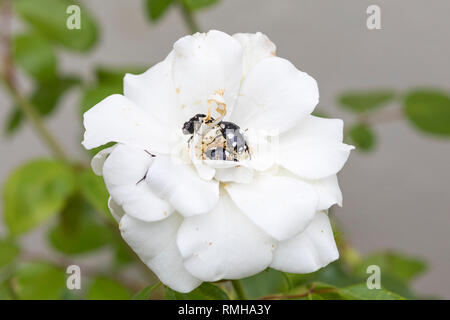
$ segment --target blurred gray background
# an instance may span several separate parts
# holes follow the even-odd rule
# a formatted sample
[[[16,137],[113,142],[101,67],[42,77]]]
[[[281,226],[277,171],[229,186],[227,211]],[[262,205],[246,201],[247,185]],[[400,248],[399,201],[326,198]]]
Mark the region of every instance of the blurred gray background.
[[[197,15],[202,30],[218,29],[228,33],[260,31],[268,35],[277,46],[279,55],[290,60],[300,69],[309,73],[318,81],[321,96],[319,108],[328,114],[342,118],[350,125],[353,117],[336,107],[336,97],[340,92],[351,89],[393,88],[402,91],[410,88],[428,86],[450,89],[450,2],[445,0],[364,1],[360,0],[330,1],[304,0],[222,0],[218,5]],[[339,179],[344,196],[344,207],[336,209],[335,216],[345,235],[355,247],[363,253],[389,248],[401,250],[427,259],[430,263],[430,271],[415,283],[415,288],[421,293],[450,298],[450,281],[447,274],[450,266],[450,141],[427,137],[413,129],[404,120],[377,125],[378,147],[372,154],[353,152]],[[102,41],[87,57],[61,52],[63,70],[90,78],[93,67],[99,65],[115,66],[150,65],[163,59],[176,39],[188,33],[177,10],[172,10],[156,25],[150,24],[145,16],[142,0],[83,0],[84,4],[100,22]],[[29,126],[11,139],[0,136],[0,184],[4,182],[8,173],[15,167],[30,158],[49,154],[46,149]],[[80,148],[80,129],[78,109],[79,92],[71,92],[65,97],[62,108],[48,122],[49,127],[56,133],[75,158],[85,157]],[[366,26],[366,9],[371,3],[381,6],[382,30],[368,30]],[[4,92],[0,90],[0,117],[3,124],[11,105]],[[45,250],[45,243],[34,232],[23,241],[38,250]],[[0,231],[4,228],[0,221]]]

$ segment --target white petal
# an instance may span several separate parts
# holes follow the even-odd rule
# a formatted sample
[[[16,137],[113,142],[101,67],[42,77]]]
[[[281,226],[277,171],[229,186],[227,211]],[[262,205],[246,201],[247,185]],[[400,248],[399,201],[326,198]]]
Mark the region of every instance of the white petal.
[[[219,187],[217,181],[208,181],[201,179],[195,169],[190,165],[181,160],[168,156],[156,156],[150,168],[147,173],[146,180],[153,192],[158,196],[168,201],[178,212],[187,217],[188,216],[207,213],[211,211],[217,203],[219,198]]]
[[[318,179],[327,177],[340,171],[347,160],[350,152],[354,147],[342,143],[343,129],[343,122],[339,119],[326,119],[313,116],[309,116],[296,127],[285,134],[281,135],[279,141],[280,149],[278,161],[280,165],[300,177],[308,179]]]
[[[83,144],[85,148],[91,149],[110,142],[117,142],[126,144],[148,150],[152,152],[158,152],[169,153],[171,148],[170,134],[167,129],[150,116],[142,109],[138,107],[129,99],[121,95],[116,94],[106,98],[86,112],[84,115],[84,123],[85,131]]]
[[[327,265],[333,261],[338,259],[339,255],[334,238],[328,217],[324,212],[318,212],[313,220],[306,230],[293,238],[279,244],[274,253],[274,258],[271,267],[285,272],[298,273],[311,273]]]
[[[166,126],[174,130],[181,130],[182,125],[186,119],[184,119],[173,82],[172,75],[172,53],[165,60],[155,65],[145,72],[139,75],[127,74],[124,79],[124,95],[146,111]]]
[[[260,175],[254,178],[252,184],[230,184],[225,187],[234,202],[249,219],[274,238],[281,241],[292,237],[305,229],[312,220],[316,210],[318,202],[318,196],[314,189],[306,183],[292,178],[286,177],[267,175]]]
[[[115,202],[122,207],[127,214],[139,219],[146,221],[154,221],[164,219],[172,213],[173,209],[168,202],[156,196],[144,180],[147,171],[153,160],[152,156],[145,151],[124,145],[118,145],[106,160],[103,169],[104,178],[107,189]]]
[[[224,90],[224,98],[226,102],[228,115],[230,114],[235,101],[240,83],[242,71],[242,48],[238,41],[223,32],[213,30],[206,33],[197,33],[191,36],[183,37],[174,44],[173,77],[176,90],[178,92],[183,111],[188,118],[200,113],[206,114],[208,110],[207,100],[218,90]]]
[[[248,33],[238,33],[233,35],[234,38],[238,40],[241,44],[243,48],[243,71],[244,77],[251,69],[251,68],[264,58],[271,57],[276,55],[276,48],[275,44],[271,42],[267,36],[259,32],[254,34]]]
[[[251,156],[251,158],[249,162],[249,166],[258,171],[265,171],[271,168],[278,163],[277,162],[279,147],[279,135],[265,135],[269,132],[262,132],[259,130],[249,129],[246,133],[246,139],[249,149]]]
[[[114,146],[106,148],[105,148],[100,151],[92,158],[91,162],[91,166],[93,170],[94,173],[99,176],[102,176],[103,168],[104,163],[106,159],[116,146],[114,144]]]
[[[120,228],[122,236],[125,240],[141,259],[158,277],[164,284],[179,292],[188,292],[196,288],[201,282],[186,271],[183,265],[181,256],[176,244],[176,234],[182,219],[179,215],[173,214],[172,216],[164,220],[156,222],[145,222],[126,215],[121,219]]]
[[[317,84],[315,80],[307,74],[298,70],[288,60],[277,57],[271,57],[263,60],[256,64],[243,81],[235,108],[230,120],[241,126],[243,129],[252,128],[263,130],[271,130],[281,133],[295,126],[298,122],[311,113],[318,102],[319,96]]]
[[[177,244],[183,257],[186,269],[197,278],[206,281],[216,281],[222,279],[237,279],[253,275],[260,272],[266,268],[272,260],[272,252],[275,247],[275,242],[244,216],[225,194],[214,210],[210,214],[196,216],[184,219],[177,236]]]
[[[122,207],[117,204],[111,197],[109,197],[108,202],[108,207],[111,213],[111,214],[118,223],[121,219],[124,214],[125,216],[125,212],[124,212]]]
[[[312,185],[315,189],[319,196],[319,202],[317,210],[325,210],[329,209],[332,205],[337,204],[342,207],[342,193],[339,186],[336,174],[331,176],[317,180],[311,180],[305,181]]]
[[[250,168],[243,166],[234,166],[236,167],[226,168],[222,168],[216,169],[215,175],[215,179],[216,179],[222,182],[230,182],[245,183],[249,183],[252,181],[253,177],[253,170]]]

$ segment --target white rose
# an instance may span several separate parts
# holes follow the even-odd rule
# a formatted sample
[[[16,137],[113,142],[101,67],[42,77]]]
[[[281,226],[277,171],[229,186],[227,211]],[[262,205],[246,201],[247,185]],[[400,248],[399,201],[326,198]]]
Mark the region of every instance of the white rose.
[[[338,253],[326,211],[333,204],[341,205],[342,197],[335,174],[344,166],[352,147],[343,143],[343,122],[338,119],[324,119],[310,115],[319,100],[317,83],[311,76],[298,70],[288,60],[275,56],[275,45],[262,33],[228,35],[217,30],[180,38],[166,59],[140,75],[126,75],[124,79],[124,95],[111,95],[84,114],[85,134],[83,144],[88,150],[113,141],[115,145],[100,152],[92,161],[93,170],[103,177],[110,195],[110,209],[118,220],[122,236],[151,270],[169,287],[180,292],[190,292],[202,282],[249,277],[269,267],[292,273],[311,273],[337,259]]]

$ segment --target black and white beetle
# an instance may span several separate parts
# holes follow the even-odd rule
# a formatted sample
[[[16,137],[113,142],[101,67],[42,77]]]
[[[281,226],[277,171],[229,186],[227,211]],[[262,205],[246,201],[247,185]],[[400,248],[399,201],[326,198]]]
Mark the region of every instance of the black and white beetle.
[[[238,125],[227,121],[217,121],[210,117],[207,120],[207,116],[203,114],[197,114],[186,122],[184,124],[182,128],[183,133],[187,135],[198,133],[203,123],[204,124],[208,125],[208,129],[201,133],[203,135],[202,144],[203,155],[207,158],[213,160],[223,160],[238,161],[245,158],[249,155],[249,149],[244,137],[243,132]],[[192,137],[188,140],[191,141]]]

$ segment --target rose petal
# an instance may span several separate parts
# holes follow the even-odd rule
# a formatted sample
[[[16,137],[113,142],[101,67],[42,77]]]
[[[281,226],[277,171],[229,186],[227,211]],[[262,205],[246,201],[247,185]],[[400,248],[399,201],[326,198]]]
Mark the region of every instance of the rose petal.
[[[305,231],[299,234],[293,238],[280,243],[274,253],[274,258],[271,267],[285,272],[298,273],[311,273],[321,268],[338,259],[339,255],[334,239],[333,233],[330,224],[327,214],[321,212],[317,212],[314,219]]]
[[[99,176],[102,176],[104,162],[109,155],[115,148],[116,147],[115,145],[111,147],[105,148],[100,151],[92,158],[91,162],[91,166],[94,173]]]
[[[276,52],[276,48],[275,44],[271,42],[267,36],[259,32],[255,33],[238,33],[233,35],[233,38],[237,39],[241,43],[243,50],[243,71],[244,77],[252,68],[255,65],[261,60],[265,58],[275,56]]]
[[[319,201],[317,210],[325,210],[329,209],[332,205],[337,204],[342,207],[342,193],[339,186],[337,176],[333,175],[328,177],[317,180],[311,180],[305,181],[312,185],[315,189],[319,196]]]
[[[124,211],[129,215],[145,221],[154,221],[164,219],[172,213],[173,209],[169,203],[158,197],[151,191],[144,178],[149,167],[153,160],[152,156],[146,152],[126,145],[118,145],[106,160],[103,169],[103,173],[106,186],[111,196],[118,205],[122,206]]]
[[[84,115],[84,126],[86,130],[84,136],[83,146],[88,149],[91,149],[110,142],[117,142],[149,150],[155,152],[170,153],[171,147],[170,132],[157,121],[127,98],[121,95],[115,94],[106,98],[86,112]]]
[[[224,90],[224,98],[227,105],[227,113],[230,114],[234,105],[237,96],[241,78],[242,70],[242,48],[239,42],[225,33],[213,30],[206,33],[197,33],[191,36],[187,36],[180,39],[174,44],[173,77],[176,90],[178,92],[182,110],[187,118],[199,113],[207,114],[208,110],[208,105],[207,100],[218,90]]]
[[[272,252],[275,247],[275,242],[244,216],[225,194],[214,210],[208,214],[191,217],[184,220],[178,232],[177,244],[183,257],[186,269],[194,276],[204,281],[216,281],[222,279],[237,279],[253,275],[262,271],[269,265],[272,259]]]
[[[234,166],[236,167],[226,168],[222,168],[216,169],[215,175],[215,179],[216,179],[222,182],[230,182],[245,183],[249,183],[252,181],[253,177],[253,170],[250,168],[243,166]]]
[[[218,182],[213,180],[209,181],[201,179],[195,169],[190,165],[181,160],[168,156],[156,156],[153,162],[147,173],[146,180],[152,191],[158,196],[168,201],[178,212],[187,217],[194,215],[208,213],[215,207],[219,198],[219,189]]]
[[[279,145],[280,147],[278,160],[280,165],[300,177],[308,179],[321,179],[332,175],[340,171],[347,160],[350,152],[354,147],[342,143],[343,129],[343,122],[339,119],[326,119],[313,116],[309,116],[296,127],[280,136]]]
[[[245,129],[250,128],[272,131],[277,134],[285,131],[293,127],[301,120],[311,113],[318,102],[319,96],[317,84],[315,80],[307,74],[296,69],[294,65],[287,60],[277,57],[271,57],[263,60],[256,64],[243,81],[235,108],[231,116],[231,120]]]
[[[150,114],[154,118],[173,130],[181,130],[182,125],[186,120],[181,110],[181,106],[178,99],[172,77],[172,61],[173,54],[170,54],[165,60],[155,65],[142,74],[138,75],[126,74],[124,81],[124,95]]]
[[[111,197],[109,197],[108,202],[108,207],[111,213],[111,214],[116,221],[116,222],[120,222],[121,219],[125,214],[122,207],[117,204]]]
[[[122,236],[125,240],[141,259],[158,277],[162,283],[179,292],[189,292],[196,288],[201,282],[186,271],[183,265],[181,256],[176,244],[176,233],[181,223],[182,219],[179,215],[175,214],[164,220],[156,222],[145,222],[126,215],[121,219],[120,228]]]
[[[285,240],[295,235],[304,230],[313,219],[318,203],[318,196],[314,189],[309,185],[299,180],[287,177],[267,175],[260,175],[254,178],[252,184],[229,184],[225,188],[234,202],[250,220],[271,236],[280,241]]]

